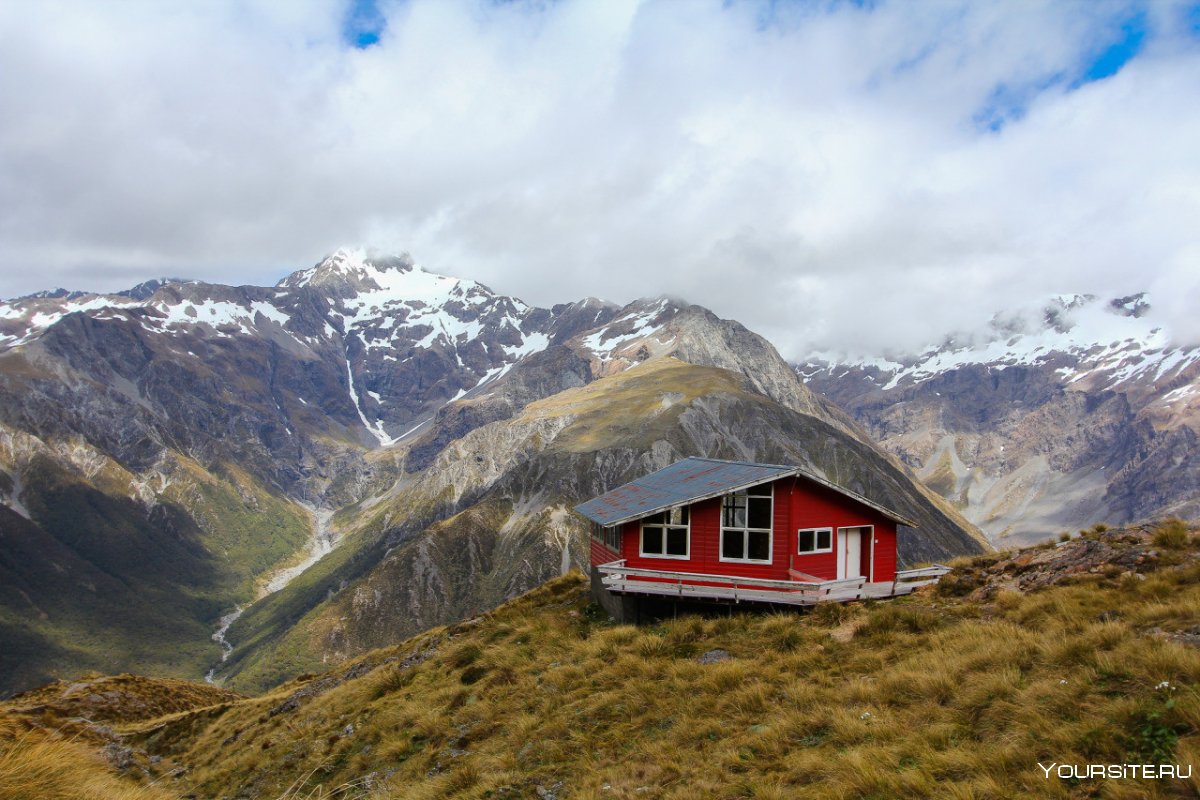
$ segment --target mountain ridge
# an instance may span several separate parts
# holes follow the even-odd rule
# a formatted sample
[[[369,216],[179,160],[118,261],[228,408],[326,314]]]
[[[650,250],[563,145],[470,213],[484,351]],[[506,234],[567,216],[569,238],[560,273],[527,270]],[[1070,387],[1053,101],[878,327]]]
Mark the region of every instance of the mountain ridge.
[[[0,303],[0,502],[22,520],[30,551],[75,553],[66,584],[32,580],[42,565],[16,565],[31,590],[0,603],[0,640],[34,642],[0,657],[18,685],[62,669],[120,667],[99,654],[123,651],[93,639],[95,653],[66,650],[66,624],[119,632],[145,656],[132,664],[180,677],[216,670],[215,676],[258,687],[380,643],[494,604],[584,560],[582,523],[569,512],[575,504],[679,456],[698,455],[796,459],[860,491],[872,484],[913,506],[928,526],[901,557],[929,558],[984,548],[971,526],[876,449],[856,421],[807,389],[770,344],[738,323],[668,297],[640,299],[621,307],[590,299],[538,309],[472,281],[424,272],[408,257],[340,251],[268,288],[164,280],[127,294],[42,297]],[[152,609],[115,617],[89,605],[88,571],[101,565],[127,586],[139,587],[137,547],[156,548],[155,536],[169,537],[195,564],[168,571],[180,597],[200,598],[176,609],[181,625],[143,624]],[[608,398],[584,414],[543,413],[554,397],[590,386]],[[287,585],[260,599],[262,587],[319,546],[317,539],[337,547]],[[82,536],[47,511],[61,501],[75,509],[106,535]],[[392,623],[368,626],[371,603],[343,604],[383,586]],[[640,370],[646,375],[632,396],[624,391]],[[332,519],[316,531],[314,508]],[[230,657],[208,634],[218,627]],[[246,613],[225,628],[236,607]],[[123,600],[139,607],[136,590]]]
[[[1148,295],[1141,293],[1106,300],[1090,295],[1059,295],[1043,305],[995,316],[980,334],[946,338],[943,344],[905,358],[815,358],[795,368],[808,384],[846,409],[890,452],[898,457],[998,542],[1008,536],[1027,543],[1057,530],[1083,528],[1097,522],[1123,523],[1172,514],[1188,517],[1200,516],[1200,468],[1193,457],[1200,423],[1200,346],[1173,344],[1166,329],[1154,320]]]

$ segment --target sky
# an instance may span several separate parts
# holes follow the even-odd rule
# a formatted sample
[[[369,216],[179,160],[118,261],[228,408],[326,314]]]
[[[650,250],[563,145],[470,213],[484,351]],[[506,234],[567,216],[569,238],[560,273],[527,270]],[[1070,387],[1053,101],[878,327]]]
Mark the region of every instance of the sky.
[[[1200,342],[1200,29],[1200,2],[941,1],[450,0],[13,2],[0,3],[0,298],[52,287],[113,291],[161,274],[227,283],[269,285],[344,245],[408,253],[429,270],[474,279],[539,306],[594,296],[618,302],[664,294],[698,303],[766,335],[790,359],[818,350],[857,354],[904,353],[1050,294],[1084,292],[1108,298],[1148,290],[1156,313],[1180,343]]]

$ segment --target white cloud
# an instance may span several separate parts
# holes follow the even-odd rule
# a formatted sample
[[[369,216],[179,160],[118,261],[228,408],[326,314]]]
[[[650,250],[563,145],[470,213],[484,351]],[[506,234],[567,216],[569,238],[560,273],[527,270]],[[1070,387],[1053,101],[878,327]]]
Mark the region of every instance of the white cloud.
[[[708,306],[771,337],[787,355],[802,357],[807,349],[914,347],[1046,292],[1127,293],[1149,287],[1174,293],[1161,307],[1180,331],[1196,301],[1200,142],[1200,41],[1178,30],[1179,8],[1155,5],[1144,51],[1113,77],[1067,91],[1084,62],[1111,40],[1123,14],[1120,4],[886,3],[869,12],[844,4],[796,3],[765,20],[766,4],[654,2],[489,3],[417,0],[380,6],[388,22],[378,44],[360,52],[339,41],[346,7],[326,4],[205,3],[188,10],[161,4],[0,4],[0,296],[56,285],[113,289],[162,272],[239,283],[267,283],[346,242],[408,250],[431,269],[470,276],[541,305],[595,294],[617,300],[668,292]],[[976,115],[997,97],[1013,98],[1024,107],[997,132],[983,130]]]

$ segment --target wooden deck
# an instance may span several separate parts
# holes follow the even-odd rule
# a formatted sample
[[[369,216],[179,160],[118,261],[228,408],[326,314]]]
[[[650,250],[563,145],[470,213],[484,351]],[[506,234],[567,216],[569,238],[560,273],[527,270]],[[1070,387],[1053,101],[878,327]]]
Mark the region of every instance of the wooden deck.
[[[610,592],[652,595],[685,599],[813,605],[818,603],[887,598],[907,594],[919,587],[935,583],[952,569],[942,565],[899,571],[894,581],[870,582],[866,577],[838,580],[822,580],[791,570],[792,580],[768,580],[719,575],[631,568],[625,566],[625,560],[618,560],[597,566],[604,585]]]

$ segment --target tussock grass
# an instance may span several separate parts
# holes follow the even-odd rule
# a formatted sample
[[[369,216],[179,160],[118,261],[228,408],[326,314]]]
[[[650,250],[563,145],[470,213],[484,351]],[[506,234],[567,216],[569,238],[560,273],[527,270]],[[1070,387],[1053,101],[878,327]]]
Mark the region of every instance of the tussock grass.
[[[147,733],[146,747],[168,747],[170,756],[191,768],[179,787],[197,795],[305,798],[521,798],[538,796],[538,788],[564,798],[842,798],[1173,797],[1197,792],[1198,785],[1156,781],[1065,782],[1046,778],[1037,763],[1147,763],[1144,758],[1192,764],[1200,751],[1200,652],[1163,635],[1200,625],[1200,570],[1189,565],[1186,548],[1159,570],[1138,578],[1092,573],[1037,592],[1000,591],[981,606],[952,591],[886,602],[820,607],[812,612],[686,616],[644,628],[617,624],[594,611],[581,575],[558,579],[470,624],[438,629],[369,657],[374,669],[340,682],[324,676],[288,683],[266,695],[233,702],[183,725],[169,744]],[[961,571],[981,570],[995,555],[960,563]],[[718,649],[728,655],[701,663],[699,657]]]
[[[13,720],[0,718],[0,797],[4,800],[167,800],[176,796],[156,787],[142,786],[115,776],[97,754],[83,744],[57,737],[38,729],[28,729]]]
[[[434,631],[395,649],[394,660],[271,718],[263,714],[305,684],[291,683],[263,698],[235,703],[190,742],[177,758],[193,767],[188,785],[201,796],[232,794],[250,785],[264,797],[280,797],[299,776],[312,773],[307,785],[355,787],[356,797],[514,798],[535,796],[539,786],[564,798],[796,797],[1073,797],[1096,789],[1046,779],[1036,763],[1122,763],[1145,756],[1151,743],[1179,763],[1200,749],[1200,655],[1194,649],[1145,634],[1150,625],[1177,630],[1196,624],[1200,587],[1188,567],[1132,581],[1096,575],[1034,593],[1000,592],[983,607],[951,597],[924,595],[883,603],[822,607],[807,615],[787,613],[686,616],[646,628],[614,624],[593,611],[581,576],[562,578],[493,612],[477,625]],[[1103,796],[1169,797],[1188,788],[1157,781],[1106,782]],[[434,656],[408,667],[399,659],[416,648],[432,648]],[[700,654],[724,650],[729,658],[700,664]]]
[[[1158,525],[1153,538],[1153,542],[1157,546],[1172,549],[1181,549],[1189,545],[1189,528],[1185,522],[1177,518],[1168,518]]]

